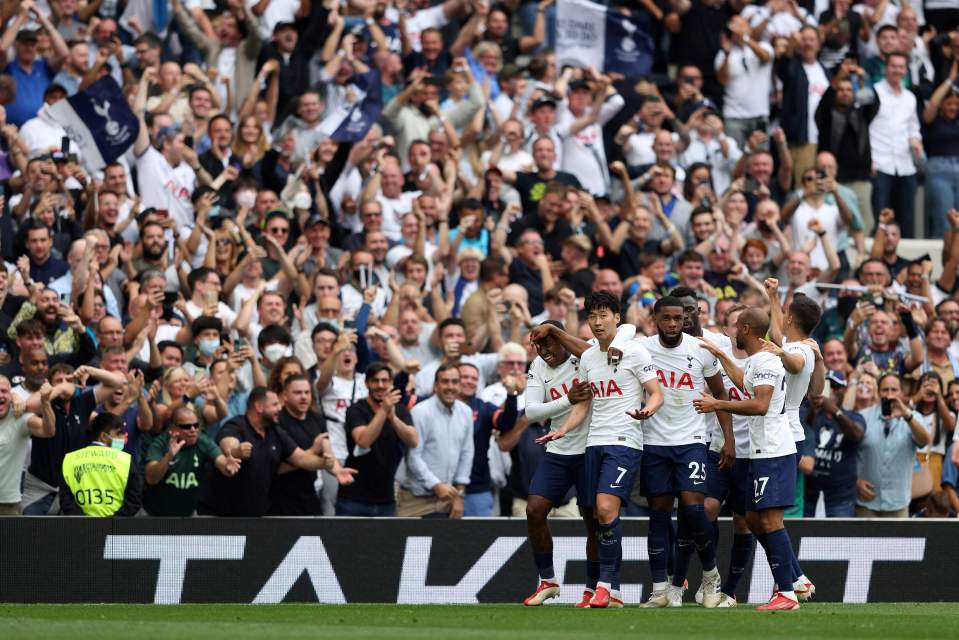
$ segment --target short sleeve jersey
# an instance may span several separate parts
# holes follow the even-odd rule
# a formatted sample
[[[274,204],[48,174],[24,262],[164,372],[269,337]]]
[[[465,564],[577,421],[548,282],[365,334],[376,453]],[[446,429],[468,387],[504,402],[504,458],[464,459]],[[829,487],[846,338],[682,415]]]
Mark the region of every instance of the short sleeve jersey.
[[[757,386],[770,386],[774,389],[766,415],[748,416],[750,445],[749,458],[755,459],[779,457],[796,453],[796,445],[785,413],[786,399],[786,372],[779,358],[774,354],[762,351],[748,357],[744,370],[744,384],[746,392],[755,398]]]
[[[598,345],[590,347],[582,356],[581,369],[593,392],[587,446],[618,445],[639,449],[643,448],[642,422],[631,419],[626,412],[640,407],[644,384],[656,377],[650,353],[638,341],[629,341],[624,346],[622,360],[615,366],[608,364],[607,355]]]
[[[784,342],[783,349],[786,353],[801,353],[805,361],[800,372],[793,374],[786,371],[786,413],[795,442],[805,440],[805,431],[800,419],[799,410],[801,404],[806,395],[815,364],[815,355],[811,347],[800,342]]]
[[[526,404],[533,403],[553,402],[567,395],[572,386],[580,381],[580,362],[578,358],[571,356],[556,368],[551,367],[540,357],[535,358],[530,367],[526,391]],[[585,423],[559,440],[548,442],[546,452],[563,455],[576,455],[585,453],[588,428]],[[565,409],[549,418],[551,429],[556,430],[562,428],[572,409],[568,405]]]
[[[693,403],[706,389],[706,380],[720,371],[717,359],[702,347],[698,340],[689,334],[683,333],[679,345],[671,348],[663,346],[658,335],[641,338],[639,342],[646,347],[654,363],[654,372],[663,389],[664,404],[644,426],[644,436],[646,444],[662,446],[678,446],[701,443],[706,444],[707,424],[705,416],[696,412]]]

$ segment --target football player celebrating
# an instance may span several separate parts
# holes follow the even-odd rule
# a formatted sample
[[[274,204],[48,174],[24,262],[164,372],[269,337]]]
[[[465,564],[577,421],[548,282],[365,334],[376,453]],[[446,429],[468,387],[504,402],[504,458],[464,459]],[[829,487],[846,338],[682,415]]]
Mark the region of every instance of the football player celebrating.
[[[540,438],[544,442],[559,439],[588,419],[589,426],[585,463],[588,487],[581,504],[593,507],[597,520],[597,535],[599,544],[600,576],[589,606],[595,608],[620,607],[624,605],[619,586],[619,571],[622,559],[622,526],[619,516],[620,509],[629,496],[641,463],[643,448],[643,434],[641,422],[652,417],[663,404],[663,395],[648,352],[636,341],[629,341],[623,347],[621,359],[610,358],[608,352],[620,321],[620,304],[616,296],[606,291],[592,292],[586,301],[587,322],[598,343],[583,353],[580,364],[581,374],[589,384],[592,393],[591,408],[585,403],[575,404],[563,427]],[[636,403],[644,390],[646,395],[644,407],[635,410]]]
[[[705,417],[696,412],[691,403],[707,388],[718,398],[725,399],[726,393],[717,359],[702,347],[697,339],[682,330],[688,325],[683,300],[668,295],[653,306],[658,334],[637,340],[650,354],[665,398],[663,408],[643,424],[644,462],[642,466],[640,485],[650,507],[649,556],[654,585],[650,598],[642,606],[646,608],[681,606],[687,567],[694,545],[702,563],[704,590],[703,605],[708,608],[717,607],[721,598],[721,579],[717,568],[712,524],[706,517],[704,508],[707,474],[707,423]],[[667,581],[666,551],[668,547],[668,520],[677,494],[680,500],[675,568],[671,586]],[[731,416],[723,411],[718,417],[725,439],[720,455],[720,466],[727,468],[735,458]]]
[[[792,586],[791,545],[783,521],[784,508],[792,505],[795,497],[795,444],[786,415],[786,372],[779,358],[763,349],[765,336],[769,327],[769,315],[760,310],[751,308],[740,313],[737,321],[736,346],[749,354],[744,371],[727,371],[736,386],[744,389],[751,398],[735,401],[718,399],[705,394],[693,403],[698,412],[726,411],[749,417],[750,458],[749,483],[752,489],[746,498],[746,517],[749,527],[765,550],[773,576],[780,589],[766,605],[759,606],[757,610],[795,610],[800,606]]]
[[[745,520],[745,501],[748,490],[749,450],[749,430],[747,416],[732,414],[736,459],[731,468],[720,469],[720,452],[725,440],[721,432],[713,434],[708,455],[707,485],[705,507],[707,516],[713,523],[717,521],[722,505],[726,504],[733,513],[734,534],[728,574],[722,588],[722,596],[717,608],[728,608],[737,606],[736,593],[737,587],[749,561],[753,557],[755,540]],[[739,370],[744,367],[748,354],[734,345],[730,354],[709,340],[702,338],[703,346],[720,361],[724,368],[723,383],[730,401],[751,397],[733,383],[725,370],[732,363],[732,369]],[[747,307],[743,305],[736,305],[727,311],[724,323],[724,334],[735,343],[737,318]],[[702,586],[696,595],[696,601],[702,603]],[[713,541],[718,544],[718,527],[714,527],[716,536]]]
[[[763,282],[771,302],[770,342],[765,343],[764,349],[778,355],[786,371],[786,413],[794,439],[798,443],[805,441],[805,432],[800,419],[800,406],[807,393],[811,397],[821,397],[825,384],[825,366],[817,343],[810,336],[818,324],[821,316],[821,309],[813,299],[801,293],[794,294],[785,317],[779,304],[778,279],[771,278]],[[794,591],[800,601],[806,601],[815,594],[815,586],[804,574],[794,553],[791,560]],[[800,462],[799,445],[797,444],[796,465],[798,470]],[[812,471],[811,466],[805,473]]]

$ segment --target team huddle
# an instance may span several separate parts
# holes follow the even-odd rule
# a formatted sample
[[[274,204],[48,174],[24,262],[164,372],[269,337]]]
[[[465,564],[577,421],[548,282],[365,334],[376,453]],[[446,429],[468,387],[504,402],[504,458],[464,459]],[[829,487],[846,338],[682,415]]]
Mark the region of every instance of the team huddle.
[[[531,364],[526,394],[526,417],[531,421],[549,421],[550,431],[537,441],[546,445],[546,453],[531,482],[527,512],[529,536],[540,582],[523,604],[537,606],[558,595],[547,516],[574,485],[586,531],[587,587],[576,607],[624,607],[619,581],[622,558],[621,508],[627,503],[637,477],[649,509],[648,556],[654,585],[644,608],[682,607],[691,556],[698,555],[704,573],[695,600],[706,608],[736,607],[736,588],[757,541],[763,546],[777,586],[770,601],[758,610],[794,610],[816,590],[799,566],[783,522],[783,510],[794,503],[798,459],[796,442],[805,439],[798,408],[807,394],[822,394],[826,371],[816,342],[808,337],[821,318],[818,304],[798,293],[783,313],[775,278],[765,282],[772,301],[770,311],[739,306],[728,311],[722,334],[701,329],[695,291],[680,286],[654,304],[657,335],[636,337],[635,326],[620,324],[620,302],[612,293],[594,292],[586,300],[587,321],[594,337],[589,343],[565,332],[560,322],[548,321],[535,328],[531,336],[539,357]],[[735,532],[729,572],[724,581],[717,568],[718,516],[724,504],[733,514]]]

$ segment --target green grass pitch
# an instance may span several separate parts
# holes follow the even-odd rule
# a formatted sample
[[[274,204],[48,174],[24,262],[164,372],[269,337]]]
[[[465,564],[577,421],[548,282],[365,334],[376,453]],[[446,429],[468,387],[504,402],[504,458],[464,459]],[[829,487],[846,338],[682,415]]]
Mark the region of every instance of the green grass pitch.
[[[632,605],[623,610],[579,610],[557,605],[528,610],[518,605],[466,605],[426,606],[378,605],[187,605],[165,606],[139,605],[0,605],[0,636],[3,640],[49,638],[89,639],[134,638],[191,638],[237,640],[249,638],[436,639],[564,639],[605,638],[616,640],[623,637],[712,639],[785,638],[796,640],[803,638],[907,638],[911,640],[959,638],[959,604],[915,603],[849,605],[835,604],[807,604],[798,612],[757,613],[746,607],[729,610],[706,610],[688,603],[683,610],[642,610]]]

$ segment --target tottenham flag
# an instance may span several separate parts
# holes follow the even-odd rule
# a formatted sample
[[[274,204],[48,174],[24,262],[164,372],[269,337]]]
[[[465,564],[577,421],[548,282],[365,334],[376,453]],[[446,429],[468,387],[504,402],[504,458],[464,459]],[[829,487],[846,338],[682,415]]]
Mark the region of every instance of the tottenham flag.
[[[377,69],[361,74],[354,74],[347,90],[350,99],[342,104],[326,117],[321,125],[321,131],[337,142],[357,142],[362,139],[377,120],[383,108],[380,77]]]
[[[654,44],[651,38],[628,16],[599,4],[585,0],[557,0],[556,42],[557,62],[559,66],[594,67],[599,71],[620,73],[628,77],[638,78],[649,73],[653,62]]]
[[[96,171],[115,161],[132,146],[139,132],[139,121],[132,111],[115,80],[109,76],[105,76],[86,89],[58,102],[50,107],[50,112],[55,120],[63,127],[73,143],[78,146],[85,164],[89,170]]]

